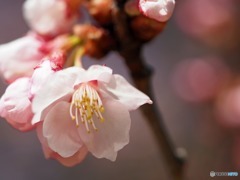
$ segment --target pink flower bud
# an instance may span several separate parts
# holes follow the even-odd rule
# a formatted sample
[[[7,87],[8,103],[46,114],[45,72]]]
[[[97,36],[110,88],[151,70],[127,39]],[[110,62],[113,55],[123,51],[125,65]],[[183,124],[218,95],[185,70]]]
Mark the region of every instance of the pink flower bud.
[[[172,15],[175,5],[175,0],[139,0],[139,8],[142,13],[148,17],[156,20],[162,22],[168,21]]]
[[[18,78],[26,76],[31,76],[33,72],[34,68],[48,52],[47,43],[46,41],[40,38],[34,34],[31,33],[23,37],[2,45],[0,45],[0,71],[1,75],[5,78],[7,82],[12,82]]]

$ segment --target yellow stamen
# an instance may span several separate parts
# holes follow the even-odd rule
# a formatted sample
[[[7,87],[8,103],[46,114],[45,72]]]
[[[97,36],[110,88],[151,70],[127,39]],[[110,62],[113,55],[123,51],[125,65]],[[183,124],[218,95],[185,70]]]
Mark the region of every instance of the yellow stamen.
[[[75,121],[77,128],[79,125],[79,121],[81,121],[83,125],[84,125],[87,132],[90,133],[90,128],[91,128],[96,131],[98,131],[93,119],[94,116],[98,118],[100,122],[104,122],[104,117],[103,119],[102,113],[104,112],[104,108],[100,97],[98,93],[91,85],[87,84],[82,84],[74,93],[72,97],[72,101],[70,107],[70,115],[73,121]]]

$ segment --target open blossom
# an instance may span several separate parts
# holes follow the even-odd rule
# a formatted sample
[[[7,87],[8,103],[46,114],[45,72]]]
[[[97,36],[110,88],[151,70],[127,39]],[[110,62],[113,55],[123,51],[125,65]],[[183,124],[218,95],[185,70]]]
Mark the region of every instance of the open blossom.
[[[52,73],[55,72],[51,65],[50,61],[46,60],[45,60],[36,68],[34,72],[32,77],[23,77],[18,79],[9,85],[4,94],[1,98],[0,103],[0,116],[6,119],[8,123],[12,125],[15,128],[21,131],[27,131],[33,129],[34,127],[31,122],[33,117],[32,108],[32,103],[31,101],[34,95],[38,90],[46,81],[48,76]]]
[[[43,51],[44,47],[45,45],[46,47],[46,42],[35,35],[31,33],[30,33],[25,36],[13,41],[6,44],[4,44],[0,45],[0,72],[5,79],[9,82],[13,82],[15,80],[20,77],[29,76],[31,76],[33,72],[34,68],[46,54],[46,51]]]
[[[139,8],[142,13],[148,17],[156,20],[162,22],[168,21],[172,15],[175,5],[175,0],[139,0]]]
[[[42,133],[50,149],[64,158],[68,158],[73,156],[86,146],[88,151],[98,158],[106,158],[114,161],[117,156],[117,152],[125,146],[129,142],[130,118],[129,111],[133,110],[146,103],[153,103],[147,96],[132,86],[120,75],[112,75],[112,70],[106,66],[91,66],[88,70],[77,67],[71,67],[55,73],[48,78],[48,83],[37,92],[33,101],[33,109],[35,116],[33,120],[33,124],[38,122],[43,123]]]
[[[70,30],[71,26],[73,25],[77,18],[77,11],[74,10],[69,7],[69,0],[26,0],[23,6],[24,16],[28,24],[33,30],[42,35],[49,36],[55,36],[62,33],[65,33]]]

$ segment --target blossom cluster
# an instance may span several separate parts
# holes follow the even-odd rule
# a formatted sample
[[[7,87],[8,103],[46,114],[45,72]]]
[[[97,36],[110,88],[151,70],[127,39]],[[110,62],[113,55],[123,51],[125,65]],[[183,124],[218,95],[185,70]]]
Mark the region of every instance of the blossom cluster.
[[[79,19],[84,18],[80,11],[80,6],[88,9],[90,15],[96,18],[100,24],[108,24],[113,1],[109,0],[94,0],[90,1],[78,0],[26,0],[23,5],[23,15],[31,30],[24,36],[6,44],[0,45],[0,72],[2,76],[9,85],[0,100],[0,115],[13,127],[23,132],[35,129],[42,146],[45,157],[55,159],[66,166],[72,166],[81,162],[89,152],[98,158],[106,158],[115,162],[118,151],[124,147],[129,141],[129,133],[131,121],[129,112],[146,103],[152,103],[149,97],[131,85],[120,75],[112,73],[112,69],[104,65],[94,65],[85,70],[82,66],[81,57],[85,54],[101,58],[112,44],[109,34],[93,25],[77,25]],[[171,16],[174,6],[174,0],[153,1],[142,0],[125,4],[127,9],[131,11],[134,9],[148,17],[163,22],[167,21]],[[132,3],[137,6],[132,7]]]

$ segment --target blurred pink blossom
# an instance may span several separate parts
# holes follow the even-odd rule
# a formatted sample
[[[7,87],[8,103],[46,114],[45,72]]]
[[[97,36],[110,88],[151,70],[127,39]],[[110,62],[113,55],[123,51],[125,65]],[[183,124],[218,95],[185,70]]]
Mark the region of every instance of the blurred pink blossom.
[[[124,147],[129,141],[129,133],[131,121],[129,111],[133,110],[146,103],[153,103],[147,96],[132,86],[120,75],[112,75],[112,71],[109,67],[94,65],[87,70],[77,67],[71,67],[58,72],[48,78],[49,83],[44,86],[38,92],[33,100],[33,109],[35,116],[32,123],[37,123],[43,121],[43,135],[47,142],[51,150],[57,153],[63,158],[67,158],[71,157],[86,146],[91,153],[98,158],[106,158],[113,161],[116,159],[118,151]]]
[[[234,8],[235,1],[231,0],[185,0],[179,4],[179,6],[176,11],[176,19],[179,26],[184,32],[208,44],[214,47],[219,47],[230,48],[235,45],[236,25],[237,24],[236,20],[236,16]]]
[[[229,128],[235,128],[240,127],[240,84],[239,84],[225,90],[219,97],[216,103],[216,114],[218,118],[217,119],[221,124],[222,125]]]
[[[180,97],[187,101],[194,102],[201,102],[209,100],[213,98],[219,90],[221,86],[225,83],[229,75],[229,71],[225,65],[221,61],[221,60],[216,57],[210,57],[206,58],[198,58],[186,60],[182,62],[177,66],[175,71],[173,75],[173,85],[176,92]]]
[[[24,17],[31,29],[42,35],[46,36],[51,37],[64,33],[68,32],[77,19],[78,13],[77,15],[77,11],[71,12],[73,11],[68,5],[68,1],[70,0],[26,0],[23,6]]]

